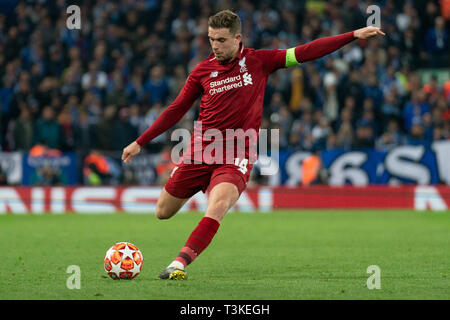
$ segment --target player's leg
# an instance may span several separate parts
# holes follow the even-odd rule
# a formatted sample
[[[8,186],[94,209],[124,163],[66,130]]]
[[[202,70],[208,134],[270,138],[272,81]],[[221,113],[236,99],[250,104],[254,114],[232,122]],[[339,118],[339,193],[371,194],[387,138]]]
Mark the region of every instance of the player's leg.
[[[159,276],[162,279],[186,279],[187,275],[184,270],[186,266],[193,262],[201,252],[203,252],[210,243],[215,235],[219,227],[221,222],[228,211],[236,202],[244,189],[249,176],[242,175],[235,172],[237,168],[224,166],[215,172],[211,178],[208,205],[205,215],[191,234],[183,248],[181,249],[179,254],[175,259]]]
[[[159,206],[160,210],[157,214],[160,219],[169,218],[175,214],[189,198],[199,191],[201,190],[206,191],[211,177],[211,171],[210,166],[198,164],[182,164],[173,171],[165,186],[164,190],[158,202],[162,201]],[[173,263],[166,268],[159,276],[160,279],[186,279],[187,276],[185,272],[182,263],[180,269],[180,263],[176,262],[174,267]]]
[[[180,198],[173,196],[169,193],[168,193],[164,187],[157,202],[156,209],[156,217],[159,219],[168,219],[178,212],[181,207],[186,203],[189,198]]]
[[[216,233],[219,227],[221,222],[228,211],[235,203],[240,196],[238,189],[234,184],[227,182],[223,182],[214,186],[209,195],[208,206],[204,217],[199,223],[189,237],[185,245],[181,250],[179,254],[173,262],[160,274],[159,278],[164,279],[183,280],[187,278],[187,274],[184,270],[186,266],[193,262],[198,255],[205,250],[212,240]]]
[[[216,220],[219,224],[221,222],[231,207],[235,204],[238,199],[240,195],[238,188],[236,185],[230,182],[221,182],[213,187],[213,188],[210,192],[207,209],[205,215],[205,217]]]
[[[209,181],[210,175],[209,171],[204,169],[206,167],[199,165],[181,164],[174,168],[163,189],[157,203],[156,210],[156,216],[160,219],[168,219],[178,212],[181,207],[186,203],[189,198],[202,189],[204,183]]]

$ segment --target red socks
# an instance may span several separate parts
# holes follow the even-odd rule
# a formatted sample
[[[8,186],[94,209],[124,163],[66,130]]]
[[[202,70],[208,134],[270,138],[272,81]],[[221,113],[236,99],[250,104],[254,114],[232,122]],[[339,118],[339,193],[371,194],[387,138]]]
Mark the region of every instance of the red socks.
[[[196,228],[191,234],[188,239],[185,245],[181,250],[179,254],[175,260],[181,262],[185,267],[194,261],[197,256],[207,247],[215,235],[220,225],[219,222],[214,219],[208,217],[204,217],[199,223]]]

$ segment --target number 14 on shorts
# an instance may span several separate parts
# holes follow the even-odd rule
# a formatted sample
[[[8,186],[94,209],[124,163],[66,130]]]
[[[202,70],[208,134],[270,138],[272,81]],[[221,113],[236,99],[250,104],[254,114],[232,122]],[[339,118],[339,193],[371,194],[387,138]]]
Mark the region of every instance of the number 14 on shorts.
[[[243,159],[235,158],[235,160],[234,164],[240,168],[238,170],[242,172],[243,174],[247,174],[246,173],[248,169],[247,167],[248,163],[248,159]]]

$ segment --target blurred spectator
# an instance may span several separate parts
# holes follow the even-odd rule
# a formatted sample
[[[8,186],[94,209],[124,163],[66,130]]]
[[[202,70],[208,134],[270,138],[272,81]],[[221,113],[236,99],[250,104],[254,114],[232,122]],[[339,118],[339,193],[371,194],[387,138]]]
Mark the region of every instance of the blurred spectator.
[[[356,130],[356,134],[354,142],[353,147],[357,149],[366,148],[374,148],[375,144],[375,137],[373,128],[370,123],[366,120],[362,120],[358,122]]]
[[[89,67],[88,72],[87,72],[82,76],[81,81],[82,88],[85,90],[92,88],[100,89],[104,89],[106,87],[107,83],[107,75],[104,71],[100,70],[99,69],[98,63],[96,61],[92,61],[89,63]]]
[[[115,135],[114,130],[114,125],[116,118],[117,109],[115,105],[108,105],[105,109],[103,115],[102,119],[101,119],[96,127],[96,134],[98,143],[98,147],[102,150],[113,150],[113,136]]]
[[[388,123],[387,127],[384,133],[377,139],[376,144],[376,149],[380,151],[389,151],[393,148],[400,145],[405,143],[404,137],[400,131],[398,123],[396,119],[391,119]]]
[[[89,123],[93,124],[97,124],[100,120],[102,115],[102,102],[98,95],[95,94],[94,91],[89,91],[85,93],[83,100],[82,100],[80,109],[81,109],[86,112],[88,119]]]
[[[114,72],[112,77],[109,81],[106,88],[106,98],[105,102],[107,105],[111,104],[115,104],[122,107],[127,105],[127,101],[126,91],[123,83],[122,76],[120,72]]]
[[[129,120],[130,124],[134,127],[136,132],[137,132],[137,135],[141,135],[148,127],[145,121],[145,119],[143,115],[141,110],[141,106],[137,104],[132,104],[130,107],[130,113]]]
[[[337,125],[336,145],[340,148],[344,149],[349,150],[353,144],[354,134],[353,126],[352,121],[352,106],[353,100],[348,100],[347,106],[341,112],[339,121]]]
[[[33,121],[31,117],[31,113],[25,106],[21,111],[19,118],[14,122],[13,135],[14,149],[20,151],[27,151],[33,146],[34,132],[34,128]]]
[[[355,69],[350,72],[348,78],[345,76],[338,86],[339,87],[338,94],[340,94],[340,104],[342,105],[346,99],[353,98],[353,104],[358,106],[362,104],[364,97],[364,91],[362,83],[363,76]]]
[[[420,48],[419,41],[415,30],[411,27],[405,30],[404,35],[400,44],[400,49],[403,54],[405,58],[405,62],[412,67],[416,67],[416,68],[420,66],[420,52],[421,54]]]
[[[329,134],[330,135],[332,131],[331,129],[329,120],[325,116],[321,118],[320,118],[319,122],[313,127],[311,134],[314,141],[315,147],[318,148],[325,149],[326,145],[326,141]]]
[[[359,26],[364,25],[365,21],[365,18],[359,7],[359,1],[357,0],[346,0],[344,6],[342,9],[343,19],[345,21],[346,27],[347,29],[352,30],[356,29]]]
[[[376,121],[375,120],[375,113],[373,105],[371,99],[368,99],[364,101],[368,103],[365,103],[364,105],[362,114],[359,120],[360,123],[364,122],[368,124],[372,129],[375,135],[378,135],[379,131],[379,127]]]
[[[338,149],[337,136],[334,132],[327,137],[326,148],[328,150]]]
[[[60,125],[62,129],[62,140],[63,138],[62,149],[64,151],[69,151],[74,149],[75,147],[75,131],[73,115],[70,111],[69,108],[63,108],[63,110],[59,113],[58,118],[58,122]]]
[[[425,138],[425,129],[422,123],[418,122],[414,122],[411,127],[410,130],[409,134],[407,137],[407,143],[411,145],[427,145],[427,142]]]
[[[298,68],[296,68],[292,71],[291,76],[291,89],[289,105],[290,109],[294,116],[298,116],[300,111],[300,104],[302,100],[303,98],[304,100],[304,77],[302,69]]]
[[[423,115],[430,112],[429,106],[424,100],[424,94],[421,90],[412,92],[411,100],[406,102],[403,111],[404,128],[408,133],[414,123],[422,123],[422,119]]]
[[[11,119],[12,116],[18,116],[12,114],[11,105],[14,96],[13,79],[9,77],[5,77],[4,85],[0,89],[0,138],[5,136],[8,123]]]
[[[164,132],[159,136],[154,139],[146,146],[150,151],[155,152],[160,152],[166,143],[167,140],[169,136],[168,132]],[[152,106],[145,115],[145,122],[149,128],[152,124],[161,113],[163,111],[163,107],[162,105],[157,103]]]
[[[368,79],[367,84],[364,89],[366,99],[371,99],[373,102],[375,109],[379,109],[380,108],[383,101],[383,91],[381,90],[377,80],[376,75],[372,74],[367,77],[369,78]]]
[[[320,155],[320,151],[316,150],[315,151],[312,155],[303,160],[302,165],[302,185],[307,186],[314,184],[318,182],[319,174],[320,170],[322,166]]]
[[[386,70],[386,73],[381,76],[380,83],[380,87],[383,93],[383,96],[386,97],[389,93],[393,91],[395,92],[402,93],[402,85],[400,81],[395,74],[395,68],[393,65],[389,65]]]
[[[144,101],[145,96],[145,92],[143,86],[142,76],[140,73],[136,73],[132,75],[131,79],[127,84],[125,88],[125,92],[128,102],[133,103],[139,103]]]
[[[119,110],[118,117],[114,122],[112,128],[112,133],[109,137],[110,140],[112,140],[112,150],[117,150],[122,151],[130,142],[135,140],[137,136],[137,131],[135,127],[129,122],[130,112],[129,108],[126,107]]]
[[[61,173],[59,168],[54,169],[49,165],[45,165],[36,170],[36,180],[34,181],[34,185],[45,186],[53,186],[61,184],[61,179],[60,177]]]
[[[53,149],[61,149],[63,145],[63,134],[61,125],[56,121],[54,111],[51,106],[45,106],[42,112],[42,117],[37,120],[34,130],[34,144],[44,144]]]
[[[338,79],[337,74],[335,70],[332,71],[325,74],[324,79],[325,99],[323,108],[325,116],[331,121],[334,121],[337,117],[339,108],[337,92],[337,85]]]
[[[269,105],[265,110],[264,114],[272,118],[272,116],[277,117],[281,109],[286,107],[285,103],[284,103],[282,94],[279,92],[275,92],[272,96],[272,98]]]
[[[171,31],[173,35],[175,35],[179,32],[183,30],[187,30],[189,33],[194,34],[196,29],[196,24],[194,20],[189,18],[189,13],[186,11],[181,10],[177,18],[172,22],[171,27]]]
[[[435,18],[434,27],[428,30],[425,41],[427,51],[430,55],[429,59],[431,67],[445,67],[449,60],[448,58],[449,46],[449,36],[448,32],[445,27],[445,21],[443,17],[439,16]]]
[[[161,65],[157,65],[151,69],[150,75],[148,80],[144,86],[146,91],[149,96],[150,102],[151,104],[156,103],[160,103],[164,104],[169,95],[169,88],[167,79],[164,76],[164,69]]]
[[[399,104],[395,90],[391,90],[386,94],[383,105],[381,107],[381,113],[384,121],[385,123],[387,119],[389,119],[393,117],[400,117],[401,115]]]
[[[110,167],[106,158],[100,151],[96,150],[92,150],[90,154],[84,159],[83,169],[84,183],[91,185],[106,185],[110,183],[111,174]]]
[[[78,119],[79,119],[77,123],[75,123],[74,128],[75,143],[77,150],[81,152],[81,154],[86,154],[89,150],[98,145],[98,141],[96,129],[90,122],[86,111],[80,111]]]

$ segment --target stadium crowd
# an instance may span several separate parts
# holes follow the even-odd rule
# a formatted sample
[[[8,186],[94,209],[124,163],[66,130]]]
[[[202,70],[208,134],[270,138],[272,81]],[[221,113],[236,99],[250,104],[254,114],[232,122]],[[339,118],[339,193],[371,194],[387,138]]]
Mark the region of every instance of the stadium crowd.
[[[355,41],[329,56],[272,74],[267,85],[261,128],[278,128],[280,132],[280,150],[308,150],[370,148],[385,150],[404,143],[429,145],[432,141],[450,138],[450,81],[440,81],[434,76],[424,81],[418,70],[422,68],[449,68],[449,1],[391,1],[334,0],[330,1],[268,0],[257,1],[157,0],[35,1],[11,1],[0,9],[0,151],[30,151],[35,145],[45,145],[52,149],[88,154],[92,150],[119,151],[141,134],[176,97],[193,67],[211,53],[207,35],[207,21],[209,16],[222,9],[232,8],[242,20],[245,47],[286,49],[322,37],[339,34],[365,26],[368,15],[365,10],[371,3],[381,7],[381,27],[387,36],[365,41]],[[65,24],[69,14],[65,11],[70,4],[79,4],[81,11],[81,30],[69,30]],[[170,131],[150,142],[147,148],[158,153],[170,143]],[[191,129],[198,112],[198,101],[177,126]]]

